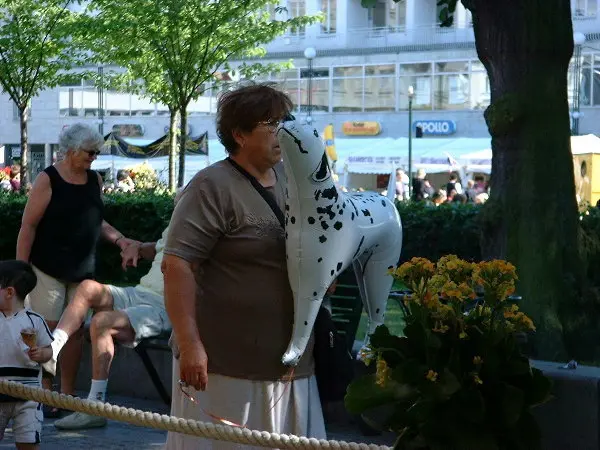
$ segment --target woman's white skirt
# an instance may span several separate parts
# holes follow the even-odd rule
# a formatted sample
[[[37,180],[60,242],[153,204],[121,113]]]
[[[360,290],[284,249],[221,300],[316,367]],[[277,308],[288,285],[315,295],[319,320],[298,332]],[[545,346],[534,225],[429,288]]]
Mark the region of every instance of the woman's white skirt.
[[[197,391],[189,387],[185,389],[198,401],[199,406],[181,393],[178,382],[179,378],[179,360],[173,357],[173,379],[171,415],[178,417],[206,422],[221,423],[205,414],[202,410],[220,418],[242,425],[254,430],[263,430],[272,433],[297,435],[320,439],[326,439],[324,420],[315,377],[298,379],[291,382],[269,382],[255,381],[233,378],[220,375],[210,374],[206,391]],[[206,439],[169,431],[167,439],[166,450],[195,450],[199,449],[222,450],[238,449],[243,450],[256,450],[263,448],[230,442]]]

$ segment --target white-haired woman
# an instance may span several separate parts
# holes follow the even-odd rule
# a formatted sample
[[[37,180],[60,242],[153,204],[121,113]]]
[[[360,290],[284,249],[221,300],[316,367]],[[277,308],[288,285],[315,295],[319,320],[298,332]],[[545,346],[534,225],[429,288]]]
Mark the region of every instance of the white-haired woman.
[[[103,219],[102,178],[90,169],[103,144],[103,138],[98,132],[84,124],[76,124],[64,129],[59,138],[59,145],[64,158],[39,174],[35,180],[25,208],[17,243],[17,258],[31,263],[38,279],[36,287],[27,298],[28,307],[44,316],[51,330],[55,328],[67,304],[72,298],[80,282],[94,277],[96,245],[100,237],[116,245],[123,251],[134,242],[123,235]],[[74,394],[74,385],[82,349],[81,333],[70,342],[63,352],[67,357],[61,359],[61,392],[68,394]],[[44,412],[49,417],[57,417],[61,412],[53,407]],[[45,373],[44,387],[52,389],[52,377]]]

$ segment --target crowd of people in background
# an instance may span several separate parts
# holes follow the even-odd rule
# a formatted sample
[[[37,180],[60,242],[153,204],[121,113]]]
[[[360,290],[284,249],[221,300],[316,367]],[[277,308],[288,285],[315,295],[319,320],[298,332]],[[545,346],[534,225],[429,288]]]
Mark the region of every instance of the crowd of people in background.
[[[468,180],[464,189],[456,173],[450,173],[446,185],[437,189],[433,186],[424,169],[419,169],[412,181],[412,191],[409,198],[409,176],[401,169],[396,170],[396,200],[404,200],[423,201],[438,206],[445,203],[476,204],[482,204],[489,199],[489,184],[483,175],[476,175],[471,179]]]

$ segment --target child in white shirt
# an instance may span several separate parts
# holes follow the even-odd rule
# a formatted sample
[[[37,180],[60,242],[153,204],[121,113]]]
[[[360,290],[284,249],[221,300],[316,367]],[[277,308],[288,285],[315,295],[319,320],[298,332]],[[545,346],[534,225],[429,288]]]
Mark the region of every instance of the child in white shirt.
[[[0,379],[8,380],[35,387],[41,387],[41,363],[49,361],[52,356],[51,344],[53,340],[50,330],[41,315],[23,307],[24,298],[33,290],[37,282],[37,278],[30,265],[22,261],[10,260],[0,262]],[[43,420],[42,406],[38,402],[29,401],[0,394],[0,442],[3,438],[8,422],[12,420],[12,428],[18,450],[38,450]]]

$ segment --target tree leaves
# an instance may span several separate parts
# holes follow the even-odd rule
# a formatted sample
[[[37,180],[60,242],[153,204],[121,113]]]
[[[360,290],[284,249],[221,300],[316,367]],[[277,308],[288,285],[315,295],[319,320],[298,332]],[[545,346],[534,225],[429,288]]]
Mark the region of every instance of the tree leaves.
[[[67,9],[73,3],[68,0],[0,0],[0,85],[18,107],[25,107],[40,91],[60,84],[65,72],[81,64],[83,55],[79,46],[71,38],[71,34],[80,24],[80,15]]]

